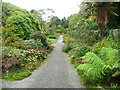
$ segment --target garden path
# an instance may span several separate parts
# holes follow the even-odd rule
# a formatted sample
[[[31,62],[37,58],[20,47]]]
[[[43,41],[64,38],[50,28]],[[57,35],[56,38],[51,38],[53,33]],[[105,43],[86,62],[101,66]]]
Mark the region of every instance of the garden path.
[[[69,60],[69,56],[66,53],[62,52],[62,48],[64,44],[62,43],[63,39],[62,35],[61,34],[56,44],[55,43],[55,47],[53,51],[49,54],[47,62],[41,67],[34,71],[31,76],[19,81],[3,81],[3,87],[8,88],[80,88],[84,87],[78,82],[80,82],[79,77],[76,71],[75,72],[75,68],[70,64],[68,58]]]

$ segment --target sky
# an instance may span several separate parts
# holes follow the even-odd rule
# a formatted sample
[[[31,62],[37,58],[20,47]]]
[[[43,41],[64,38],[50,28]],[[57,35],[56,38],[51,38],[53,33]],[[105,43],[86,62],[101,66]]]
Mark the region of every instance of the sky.
[[[55,12],[55,14],[54,15],[59,17],[61,19],[65,16],[66,18],[71,15],[79,12],[80,8],[79,6],[82,1],[83,0],[1,0],[4,2],[9,2],[17,6],[27,10],[29,11],[33,9],[37,10],[41,9],[45,9],[49,8],[54,10]]]

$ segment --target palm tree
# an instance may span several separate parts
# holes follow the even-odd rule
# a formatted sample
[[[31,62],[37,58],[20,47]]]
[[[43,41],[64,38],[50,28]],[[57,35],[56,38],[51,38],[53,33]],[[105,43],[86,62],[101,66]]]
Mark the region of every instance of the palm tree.
[[[89,4],[87,8],[84,10],[87,10],[94,7],[96,8],[96,11],[95,11],[97,14],[96,18],[97,16],[97,21],[99,28],[99,35],[98,39],[101,40],[103,39],[104,35],[104,31],[103,30],[105,26],[108,22],[108,12],[113,13],[111,14],[118,15],[116,13],[111,10],[111,8],[114,8],[110,6],[112,5],[110,4],[114,4],[110,2],[94,2],[92,3],[87,3]]]

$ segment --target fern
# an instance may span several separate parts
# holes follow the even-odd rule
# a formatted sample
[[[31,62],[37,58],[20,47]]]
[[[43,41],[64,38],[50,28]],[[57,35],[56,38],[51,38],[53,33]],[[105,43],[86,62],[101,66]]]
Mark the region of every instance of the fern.
[[[99,55],[99,56],[95,54],[92,52],[90,52],[86,53],[86,55],[80,58],[84,59],[83,60],[84,64],[81,64],[76,68],[78,72],[81,72],[81,74],[84,78],[88,78],[93,81],[95,81],[93,82],[100,80],[98,81],[103,80],[104,77],[108,77],[108,79],[111,77],[119,74],[120,73],[115,71],[118,69],[118,66],[119,68],[117,58],[118,50],[113,49],[111,48],[107,48],[103,47],[100,52]]]
[[[94,81],[97,79],[103,78],[102,77],[103,72],[101,67],[105,66],[104,65],[104,63],[99,57],[95,56],[97,55],[91,52],[87,52],[89,53],[85,53],[87,54],[81,58],[84,59],[85,64],[80,64],[77,68],[78,72],[79,70],[82,71],[83,75],[81,76],[89,78]]]
[[[116,57],[118,53],[118,50],[110,48],[107,48],[103,47],[100,53],[100,56],[102,60],[107,60],[111,61],[117,59],[117,57]]]

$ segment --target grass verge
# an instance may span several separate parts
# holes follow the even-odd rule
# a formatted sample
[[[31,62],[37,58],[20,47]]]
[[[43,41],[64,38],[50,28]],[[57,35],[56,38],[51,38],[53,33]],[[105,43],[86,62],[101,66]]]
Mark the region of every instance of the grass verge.
[[[20,70],[12,72],[4,73],[3,72],[2,78],[3,80],[12,81],[21,80],[31,75],[33,73],[27,69],[20,69]]]

